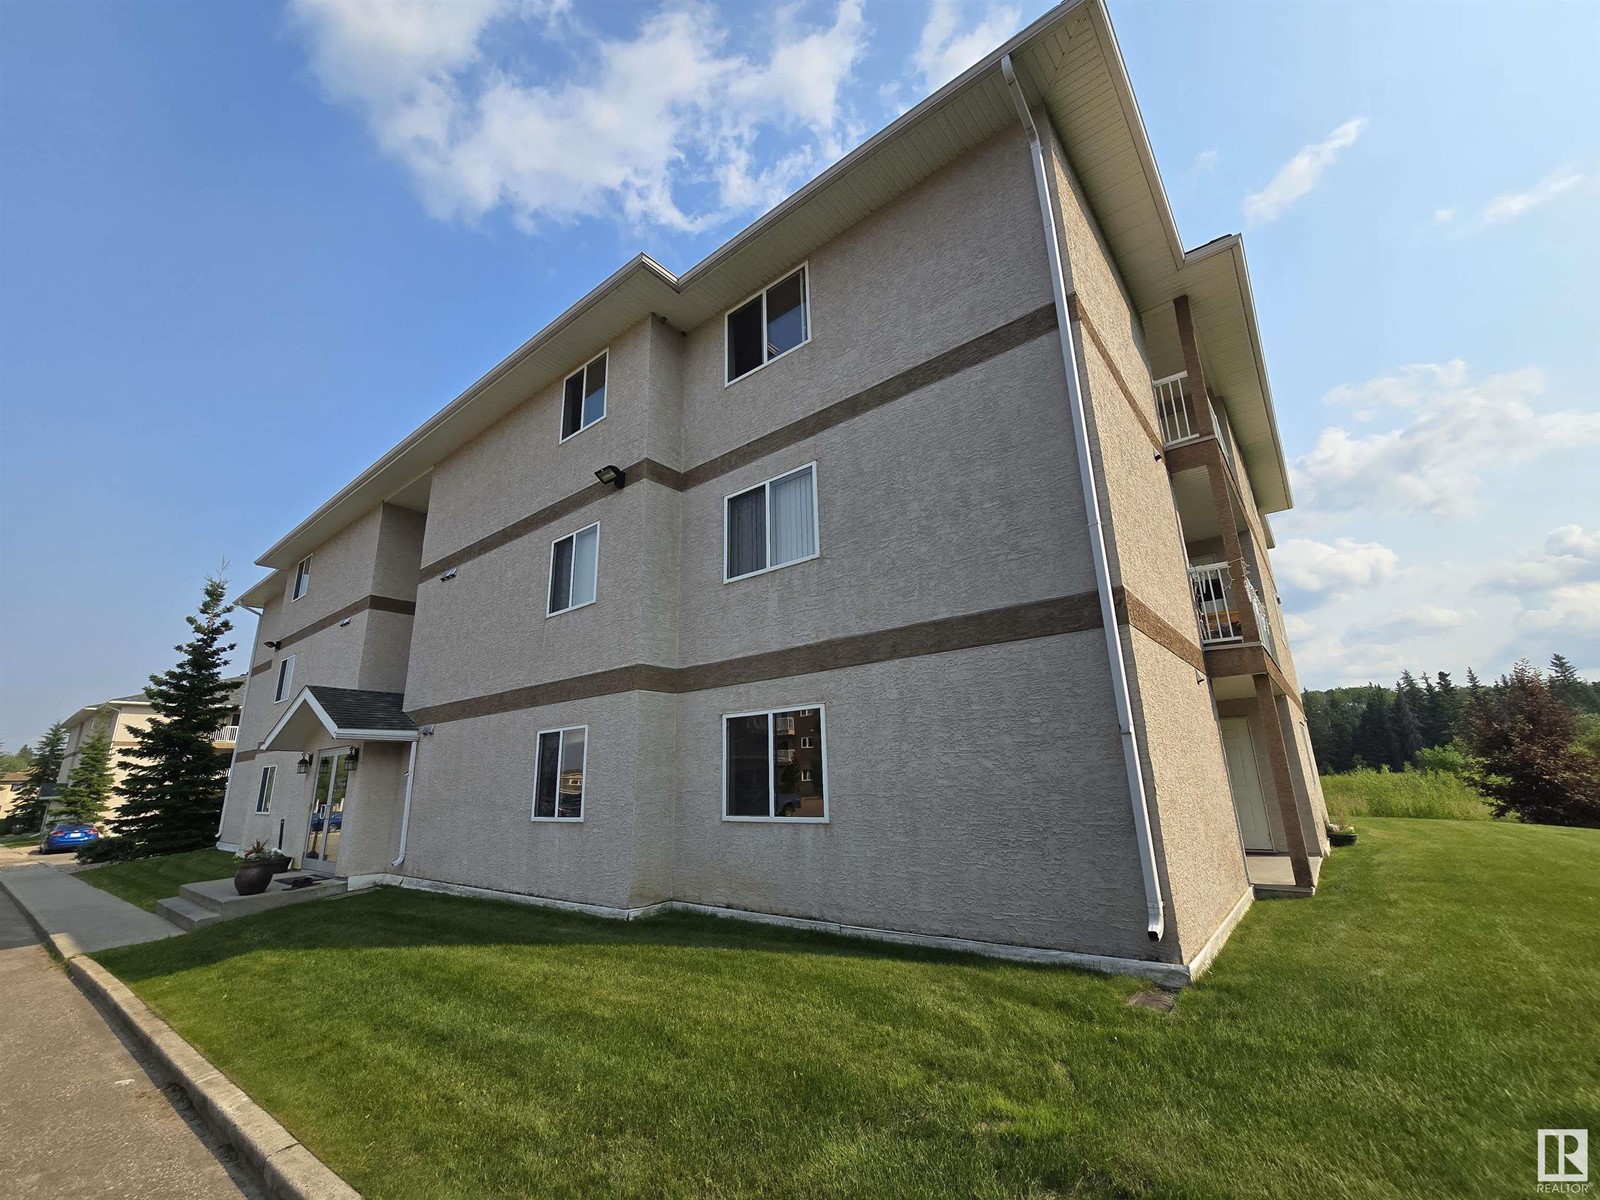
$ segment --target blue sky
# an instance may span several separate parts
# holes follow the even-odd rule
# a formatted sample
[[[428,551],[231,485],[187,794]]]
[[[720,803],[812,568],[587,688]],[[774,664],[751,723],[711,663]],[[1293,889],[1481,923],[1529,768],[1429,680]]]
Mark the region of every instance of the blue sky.
[[[12,1],[0,7],[0,439],[6,451],[0,518],[0,738],[13,747],[82,703],[129,691],[169,664],[204,575],[225,560],[241,588],[258,576],[252,559],[321,501],[637,250],[684,270],[788,192],[1045,9],[1043,4],[821,2],[784,7],[468,0],[418,6],[346,0],[219,4]],[[1596,5],[1113,3],[1111,11],[1186,244],[1243,228],[1298,509],[1275,519],[1278,570],[1307,685],[1393,678],[1400,667],[1499,672],[1518,656],[1562,652],[1600,676],[1600,495],[1591,465],[1600,446],[1600,240],[1600,78],[1592,67],[1600,14]]]

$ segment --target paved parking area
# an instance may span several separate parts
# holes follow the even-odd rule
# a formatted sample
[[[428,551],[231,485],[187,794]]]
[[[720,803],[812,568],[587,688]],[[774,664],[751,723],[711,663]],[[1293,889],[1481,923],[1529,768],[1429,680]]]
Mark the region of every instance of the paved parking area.
[[[190,1200],[260,1196],[234,1162],[231,1150],[217,1146],[198,1130],[179,1097],[176,1103],[153,1080],[39,942],[17,906],[0,891],[0,1081],[0,1197],[115,1197],[136,1200]]]

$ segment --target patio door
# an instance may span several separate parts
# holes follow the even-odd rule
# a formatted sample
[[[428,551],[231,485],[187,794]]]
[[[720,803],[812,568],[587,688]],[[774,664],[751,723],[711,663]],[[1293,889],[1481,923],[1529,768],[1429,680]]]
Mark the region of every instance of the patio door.
[[[1264,794],[1258,770],[1249,722],[1244,718],[1225,718],[1220,721],[1228,774],[1245,850],[1272,852],[1274,848]]]
[[[342,831],[343,810],[348,786],[348,751],[343,748],[322,753],[319,758],[305,851],[301,859],[304,870],[334,874]]]

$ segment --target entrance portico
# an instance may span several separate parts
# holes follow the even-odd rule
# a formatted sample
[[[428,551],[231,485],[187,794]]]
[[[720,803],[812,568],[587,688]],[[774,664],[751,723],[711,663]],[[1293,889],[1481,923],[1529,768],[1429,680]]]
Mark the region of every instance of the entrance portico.
[[[300,757],[294,783],[283,789],[281,848],[310,873],[345,876],[386,871],[396,849],[404,783],[419,732],[401,708],[402,694],[311,685],[301,689],[259,747],[262,752],[299,751]]]

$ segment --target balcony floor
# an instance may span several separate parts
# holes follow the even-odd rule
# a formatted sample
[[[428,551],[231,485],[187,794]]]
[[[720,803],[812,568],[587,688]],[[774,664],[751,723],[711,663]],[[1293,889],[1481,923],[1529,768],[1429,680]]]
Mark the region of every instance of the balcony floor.
[[[1295,885],[1291,860],[1286,854],[1246,853],[1247,876],[1257,899],[1291,897],[1303,897],[1312,894]],[[1309,859],[1313,880],[1313,889],[1320,876],[1320,870],[1323,860],[1318,855]]]

